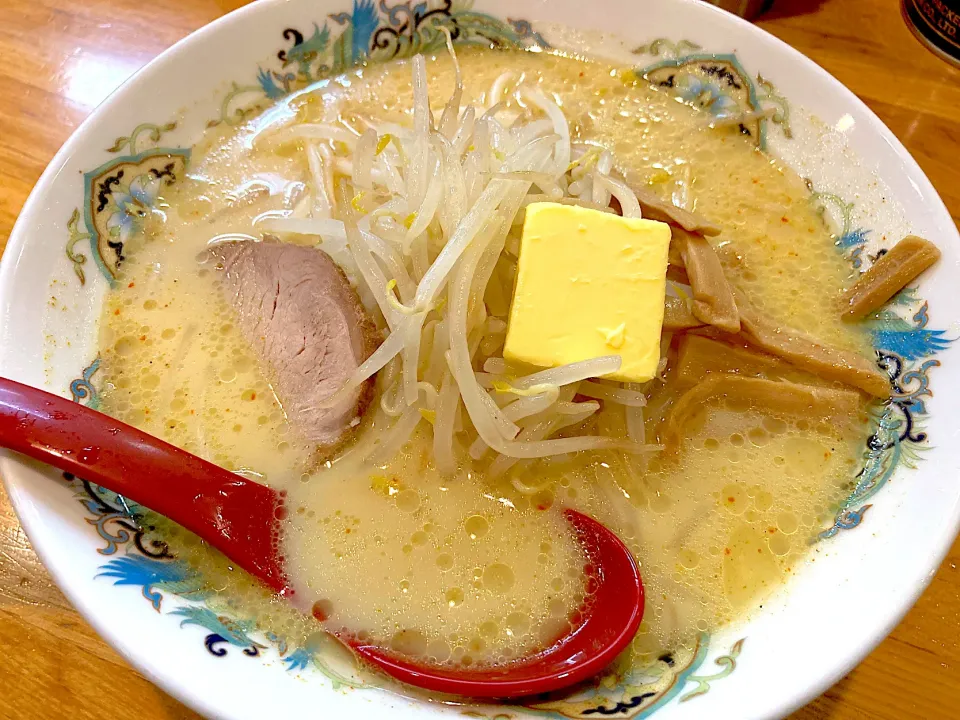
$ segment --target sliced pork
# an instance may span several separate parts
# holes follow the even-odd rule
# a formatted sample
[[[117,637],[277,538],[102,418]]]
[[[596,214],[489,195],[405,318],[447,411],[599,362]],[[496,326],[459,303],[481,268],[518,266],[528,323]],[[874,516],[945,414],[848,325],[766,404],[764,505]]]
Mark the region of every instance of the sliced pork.
[[[369,402],[372,391],[372,379],[348,397],[329,407],[325,404],[376,347],[376,329],[343,273],[328,255],[317,249],[268,241],[223,242],[209,251],[217,261],[225,296],[237,313],[240,330],[259,358],[292,424],[305,439],[328,451],[343,442]]]

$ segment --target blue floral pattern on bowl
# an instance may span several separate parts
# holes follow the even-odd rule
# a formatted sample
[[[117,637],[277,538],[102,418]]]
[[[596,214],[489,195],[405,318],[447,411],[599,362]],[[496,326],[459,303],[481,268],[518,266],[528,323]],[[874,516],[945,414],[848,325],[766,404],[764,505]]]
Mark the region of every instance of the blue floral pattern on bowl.
[[[134,234],[142,230],[144,220],[153,209],[159,197],[162,184],[160,177],[147,173],[136,176],[129,184],[119,184],[109,195],[107,226],[111,238],[125,244]]]
[[[90,252],[102,273],[112,283],[123,260],[124,245],[141,229],[146,218],[156,208],[164,188],[174,185],[185,171],[190,154],[188,148],[168,148],[159,146],[162,135],[176,127],[175,122],[161,126],[143,124],[134,129],[130,136],[120,137],[108,151],[115,154],[126,152],[110,159],[94,170],[84,174],[84,200],[82,210],[75,209],[68,223],[69,238],[64,251],[82,285],[87,279],[83,268],[87,258],[76,246],[88,241]]]
[[[779,94],[773,84],[758,74],[755,79],[745,70],[737,57],[732,54],[709,54],[700,52],[700,46],[687,40],[675,42],[665,38],[658,38],[633,50],[633,54],[667,57],[638,69],[635,74],[660,87],[671,90],[686,102],[709,112],[714,121],[729,120],[742,116],[738,125],[741,133],[752,138],[760,149],[767,149],[767,123],[771,122],[780,127],[786,138],[791,138],[789,101]]]
[[[684,75],[677,81],[676,88],[680,96],[687,102],[706,110],[715,117],[722,118],[734,116],[740,111],[740,106],[736,99],[727,94],[715,83],[701,79],[691,75]]]

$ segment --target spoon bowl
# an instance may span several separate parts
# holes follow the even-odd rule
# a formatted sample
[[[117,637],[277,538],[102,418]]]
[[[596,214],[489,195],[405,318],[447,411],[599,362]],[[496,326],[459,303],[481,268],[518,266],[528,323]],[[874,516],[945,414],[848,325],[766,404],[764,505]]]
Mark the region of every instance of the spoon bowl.
[[[294,593],[285,571],[279,541],[286,512],[285,494],[242,477],[99,412],[44,391],[0,377],[0,445],[100,485],[173,520],[210,544],[280,595],[291,599]],[[553,691],[587,679],[611,662],[631,641],[641,622],[644,606],[644,590],[637,565],[631,553],[613,533],[592,518],[570,509],[564,511],[588,560],[585,570],[588,600],[571,621],[571,630],[540,652],[505,665],[478,669],[453,669],[421,663],[381,647],[346,637],[339,638],[363,659],[403,682],[430,690],[474,697],[513,698]]]
[[[572,629],[539,653],[503,666],[475,669],[446,669],[421,665],[372,645],[350,643],[356,652],[388,674],[404,682],[434,691],[477,697],[517,697],[553,691],[587,679],[599,672],[615,658],[632,640],[642,619],[644,607],[644,591],[634,558],[617,537],[593,518],[568,508],[564,513],[589,561],[586,568],[588,600],[572,623]]]

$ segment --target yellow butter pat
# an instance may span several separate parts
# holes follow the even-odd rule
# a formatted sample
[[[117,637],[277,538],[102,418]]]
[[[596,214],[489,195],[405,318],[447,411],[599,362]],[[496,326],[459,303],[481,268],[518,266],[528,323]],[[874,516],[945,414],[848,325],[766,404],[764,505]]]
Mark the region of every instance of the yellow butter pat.
[[[547,368],[607,355],[620,355],[623,362],[619,371],[608,378],[630,382],[642,382],[654,378],[659,360],[670,230],[668,224],[644,219],[625,218],[596,210],[553,203],[534,203],[527,207],[521,243],[516,285],[504,350],[504,358]]]

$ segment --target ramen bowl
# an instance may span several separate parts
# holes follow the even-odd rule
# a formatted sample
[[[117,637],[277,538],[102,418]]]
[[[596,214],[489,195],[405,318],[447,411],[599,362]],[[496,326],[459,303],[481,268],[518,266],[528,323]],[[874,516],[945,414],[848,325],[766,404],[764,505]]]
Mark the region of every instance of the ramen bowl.
[[[270,101],[353,65],[443,51],[440,24],[454,31],[458,42],[572,52],[607,59],[651,77],[693,77],[700,94],[757,114],[752,140],[807,179],[816,202],[837,228],[837,251],[856,268],[909,232],[933,239],[944,253],[938,266],[887,308],[870,327],[878,362],[891,379],[893,394],[863,452],[864,462],[834,518],[814,538],[808,559],[789,582],[749,616],[627,675],[611,675],[561,696],[535,697],[510,707],[427,697],[368,679],[336,643],[298,647],[258,628],[253,619],[209,608],[195,572],[146,531],[138,507],[100,488],[8,454],[0,458],[0,473],[29,538],[60,587],[88,621],[144,675],[203,715],[234,720],[308,712],[340,717],[546,717],[769,718],[782,717],[835,682],[883,639],[922,592],[956,535],[960,520],[959,449],[949,441],[959,415],[946,400],[958,391],[960,367],[953,344],[958,321],[949,278],[960,254],[960,236],[936,192],[901,144],[855,96],[804,56],[738,18],[693,0],[650,0],[642,4],[605,0],[586,7],[570,0],[518,4],[500,1],[377,4],[369,0],[265,0],[231,14],[188,37],[139,72],[90,116],[54,158],[22,211],[0,266],[0,374],[98,407],[97,325],[102,304],[129,235],[138,231],[139,210],[155,204],[163,188],[182,179],[196,141],[209,126],[239,123]]]

